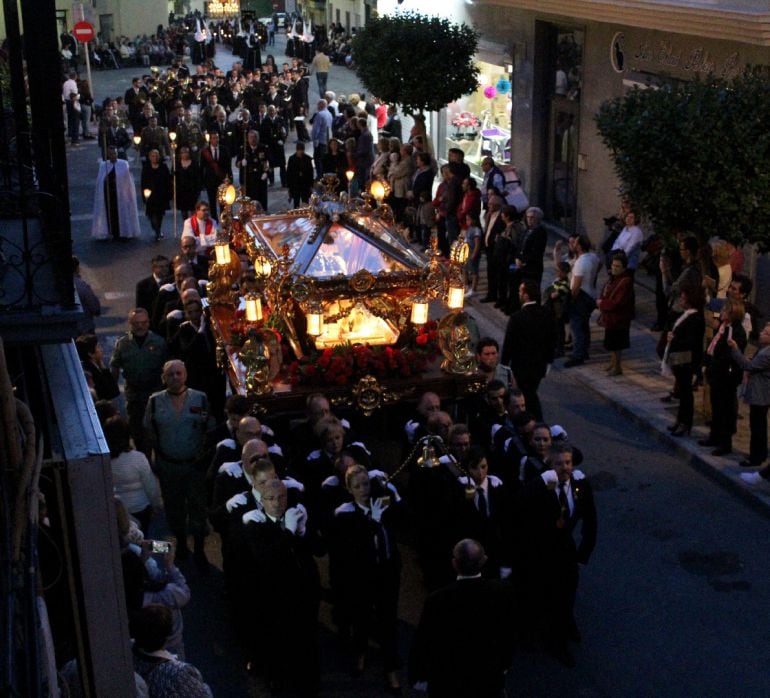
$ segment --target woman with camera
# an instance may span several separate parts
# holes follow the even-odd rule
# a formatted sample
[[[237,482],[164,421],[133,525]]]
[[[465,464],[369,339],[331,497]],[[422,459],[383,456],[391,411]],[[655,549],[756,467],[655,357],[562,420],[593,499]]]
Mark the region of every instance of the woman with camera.
[[[732,452],[732,436],[736,429],[737,411],[737,403],[736,390],[742,381],[743,371],[733,357],[729,343],[731,339],[742,354],[746,346],[747,339],[742,323],[745,312],[744,304],[738,300],[727,300],[723,306],[711,340],[706,351],[705,360],[706,374],[710,388],[710,398],[712,414],[710,433],[708,439],[698,441],[700,445],[715,447],[711,455],[722,456]]]

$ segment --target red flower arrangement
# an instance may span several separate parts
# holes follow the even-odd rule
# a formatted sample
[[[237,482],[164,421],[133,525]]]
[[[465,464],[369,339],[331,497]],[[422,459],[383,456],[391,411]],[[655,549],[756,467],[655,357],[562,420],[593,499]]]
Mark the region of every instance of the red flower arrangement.
[[[314,353],[310,356],[291,363],[287,368],[287,376],[292,385],[344,386],[366,375],[371,375],[378,379],[397,378],[406,378],[418,375],[426,369],[439,354],[437,324],[432,320],[426,324],[400,348],[389,346],[371,346],[367,344],[343,344]]]
[[[477,128],[481,125],[479,119],[472,113],[468,111],[462,111],[453,118],[452,124],[459,129]]]

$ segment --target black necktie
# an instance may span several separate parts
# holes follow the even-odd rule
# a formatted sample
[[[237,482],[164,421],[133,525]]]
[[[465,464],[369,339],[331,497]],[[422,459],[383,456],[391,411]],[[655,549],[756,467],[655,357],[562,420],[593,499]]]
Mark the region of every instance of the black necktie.
[[[477,489],[478,499],[478,510],[480,514],[483,519],[488,519],[488,510],[485,492],[482,487]]]
[[[570,514],[569,504],[568,499],[566,493],[566,484],[563,483],[559,485],[558,499],[562,510],[562,516],[565,518],[569,518]]]
[[[218,149],[216,148],[214,148],[213,153],[213,159],[216,161],[218,161]]]

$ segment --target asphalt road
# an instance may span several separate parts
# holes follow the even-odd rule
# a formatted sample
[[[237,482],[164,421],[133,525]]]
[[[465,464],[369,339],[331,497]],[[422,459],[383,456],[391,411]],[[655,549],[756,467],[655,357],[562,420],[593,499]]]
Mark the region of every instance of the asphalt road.
[[[584,469],[594,484],[599,515],[598,545],[589,565],[582,571],[576,611],[584,642],[576,650],[577,667],[569,671],[543,655],[522,653],[517,656],[508,681],[510,696],[770,696],[768,661],[770,590],[767,568],[770,522],[698,473],[648,433],[644,433],[566,372],[554,371],[540,389],[547,421],[563,425],[586,456]],[[137,279],[149,273],[149,258],[160,251],[171,257],[177,248],[167,216],[167,239],[154,244],[147,221],[142,217],[143,239],[122,245],[88,240],[98,152],[93,140],[69,151],[74,247],[83,264],[83,274],[103,300],[104,312],[97,324],[108,345],[123,329]],[[203,578],[190,566],[184,566],[194,597],[185,612],[185,636],[188,658],[201,669],[217,696],[265,696],[262,688],[244,675],[240,656],[230,640],[219,572]],[[383,696],[376,658],[362,680],[350,680],[338,655],[325,603],[322,616],[323,696]],[[407,656],[411,635],[422,604],[423,590],[411,564],[406,563],[401,606],[403,657]],[[123,92],[139,69],[95,74],[96,97]],[[501,337],[503,329],[490,314],[476,317],[483,331]],[[340,84],[353,80],[351,72],[339,69]],[[212,559],[217,556],[212,536]],[[335,90],[333,71],[329,86]]]

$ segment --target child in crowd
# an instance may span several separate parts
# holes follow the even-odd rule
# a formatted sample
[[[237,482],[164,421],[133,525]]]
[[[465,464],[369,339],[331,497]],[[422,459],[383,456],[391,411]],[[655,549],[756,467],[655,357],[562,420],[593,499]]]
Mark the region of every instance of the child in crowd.
[[[428,248],[430,241],[431,229],[434,223],[435,217],[435,210],[431,198],[431,193],[428,191],[421,191],[419,195],[419,200],[417,206],[416,222],[417,226],[417,240],[423,247]]]
[[[481,254],[482,240],[482,230],[478,216],[469,213],[466,215],[464,223],[465,231],[465,240],[469,247],[469,253],[466,268],[466,276],[467,274],[466,286],[469,286],[465,293],[465,297],[470,297],[476,292],[478,283]]]
[[[558,261],[556,265],[557,277],[551,285],[546,288],[544,306],[550,310],[556,324],[557,336],[556,357],[563,356],[565,347],[565,330],[568,320],[568,305],[570,294],[569,274],[572,269],[567,261]]]

